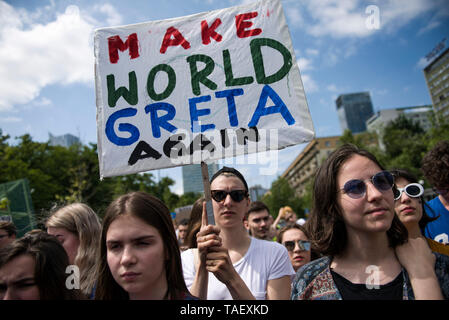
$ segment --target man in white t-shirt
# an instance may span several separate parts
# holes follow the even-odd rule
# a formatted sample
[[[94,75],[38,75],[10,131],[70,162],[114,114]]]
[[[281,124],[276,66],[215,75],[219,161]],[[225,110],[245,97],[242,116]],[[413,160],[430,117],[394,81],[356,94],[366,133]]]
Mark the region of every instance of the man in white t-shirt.
[[[243,222],[244,215],[248,211],[250,203],[247,184],[241,173],[232,168],[224,167],[211,178],[211,188],[212,202],[216,226],[207,224],[207,217],[204,205],[202,226],[197,235],[198,251],[190,249],[182,253],[183,272],[186,284],[192,294],[202,299],[216,300],[225,299],[245,300],[254,299],[289,299],[291,290],[291,276],[295,274],[290,262],[287,250],[278,243],[253,238],[249,236],[244,227]]]

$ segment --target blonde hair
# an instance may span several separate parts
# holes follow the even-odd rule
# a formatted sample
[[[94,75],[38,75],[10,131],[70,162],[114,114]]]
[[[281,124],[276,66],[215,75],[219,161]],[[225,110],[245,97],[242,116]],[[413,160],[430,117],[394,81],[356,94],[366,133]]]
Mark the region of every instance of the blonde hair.
[[[295,213],[291,207],[289,206],[284,206],[286,207],[282,207],[280,210],[281,217],[282,217],[286,218],[284,217],[289,213]]]
[[[77,235],[80,243],[74,263],[77,265],[80,271],[80,289],[88,296],[90,295],[97,279],[97,270],[96,265],[99,254],[99,247],[101,232],[101,223],[99,218],[95,212],[87,205],[82,203],[74,203],[60,208],[50,215],[46,223],[46,227],[63,228],[72,233]]]

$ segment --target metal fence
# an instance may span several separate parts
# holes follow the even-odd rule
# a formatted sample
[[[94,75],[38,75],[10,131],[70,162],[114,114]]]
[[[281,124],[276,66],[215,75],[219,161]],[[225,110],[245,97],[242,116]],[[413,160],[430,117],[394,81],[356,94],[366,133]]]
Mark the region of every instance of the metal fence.
[[[1,184],[0,185],[0,220],[12,220],[17,229],[17,237],[21,237],[27,232],[35,228],[36,228],[36,221],[33,208],[28,179],[21,179]]]

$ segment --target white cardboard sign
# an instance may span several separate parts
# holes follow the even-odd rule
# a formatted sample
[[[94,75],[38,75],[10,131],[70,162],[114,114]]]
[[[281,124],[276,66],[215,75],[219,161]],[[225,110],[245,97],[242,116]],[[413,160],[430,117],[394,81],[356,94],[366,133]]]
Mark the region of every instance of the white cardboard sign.
[[[313,140],[314,131],[288,28],[280,0],[260,2],[178,18],[116,27],[103,28],[95,30],[95,66],[98,148],[101,178],[214,160],[269,150],[276,150]]]

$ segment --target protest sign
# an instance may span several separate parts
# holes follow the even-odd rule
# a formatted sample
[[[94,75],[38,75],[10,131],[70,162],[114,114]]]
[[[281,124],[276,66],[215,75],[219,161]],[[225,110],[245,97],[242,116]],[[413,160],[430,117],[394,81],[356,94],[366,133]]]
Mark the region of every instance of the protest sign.
[[[183,17],[116,27],[103,28],[95,30],[95,67],[98,145],[100,177],[114,176],[208,161],[269,150],[277,150],[293,145],[310,141],[315,135],[288,28],[280,0],[257,2],[245,5]]]

